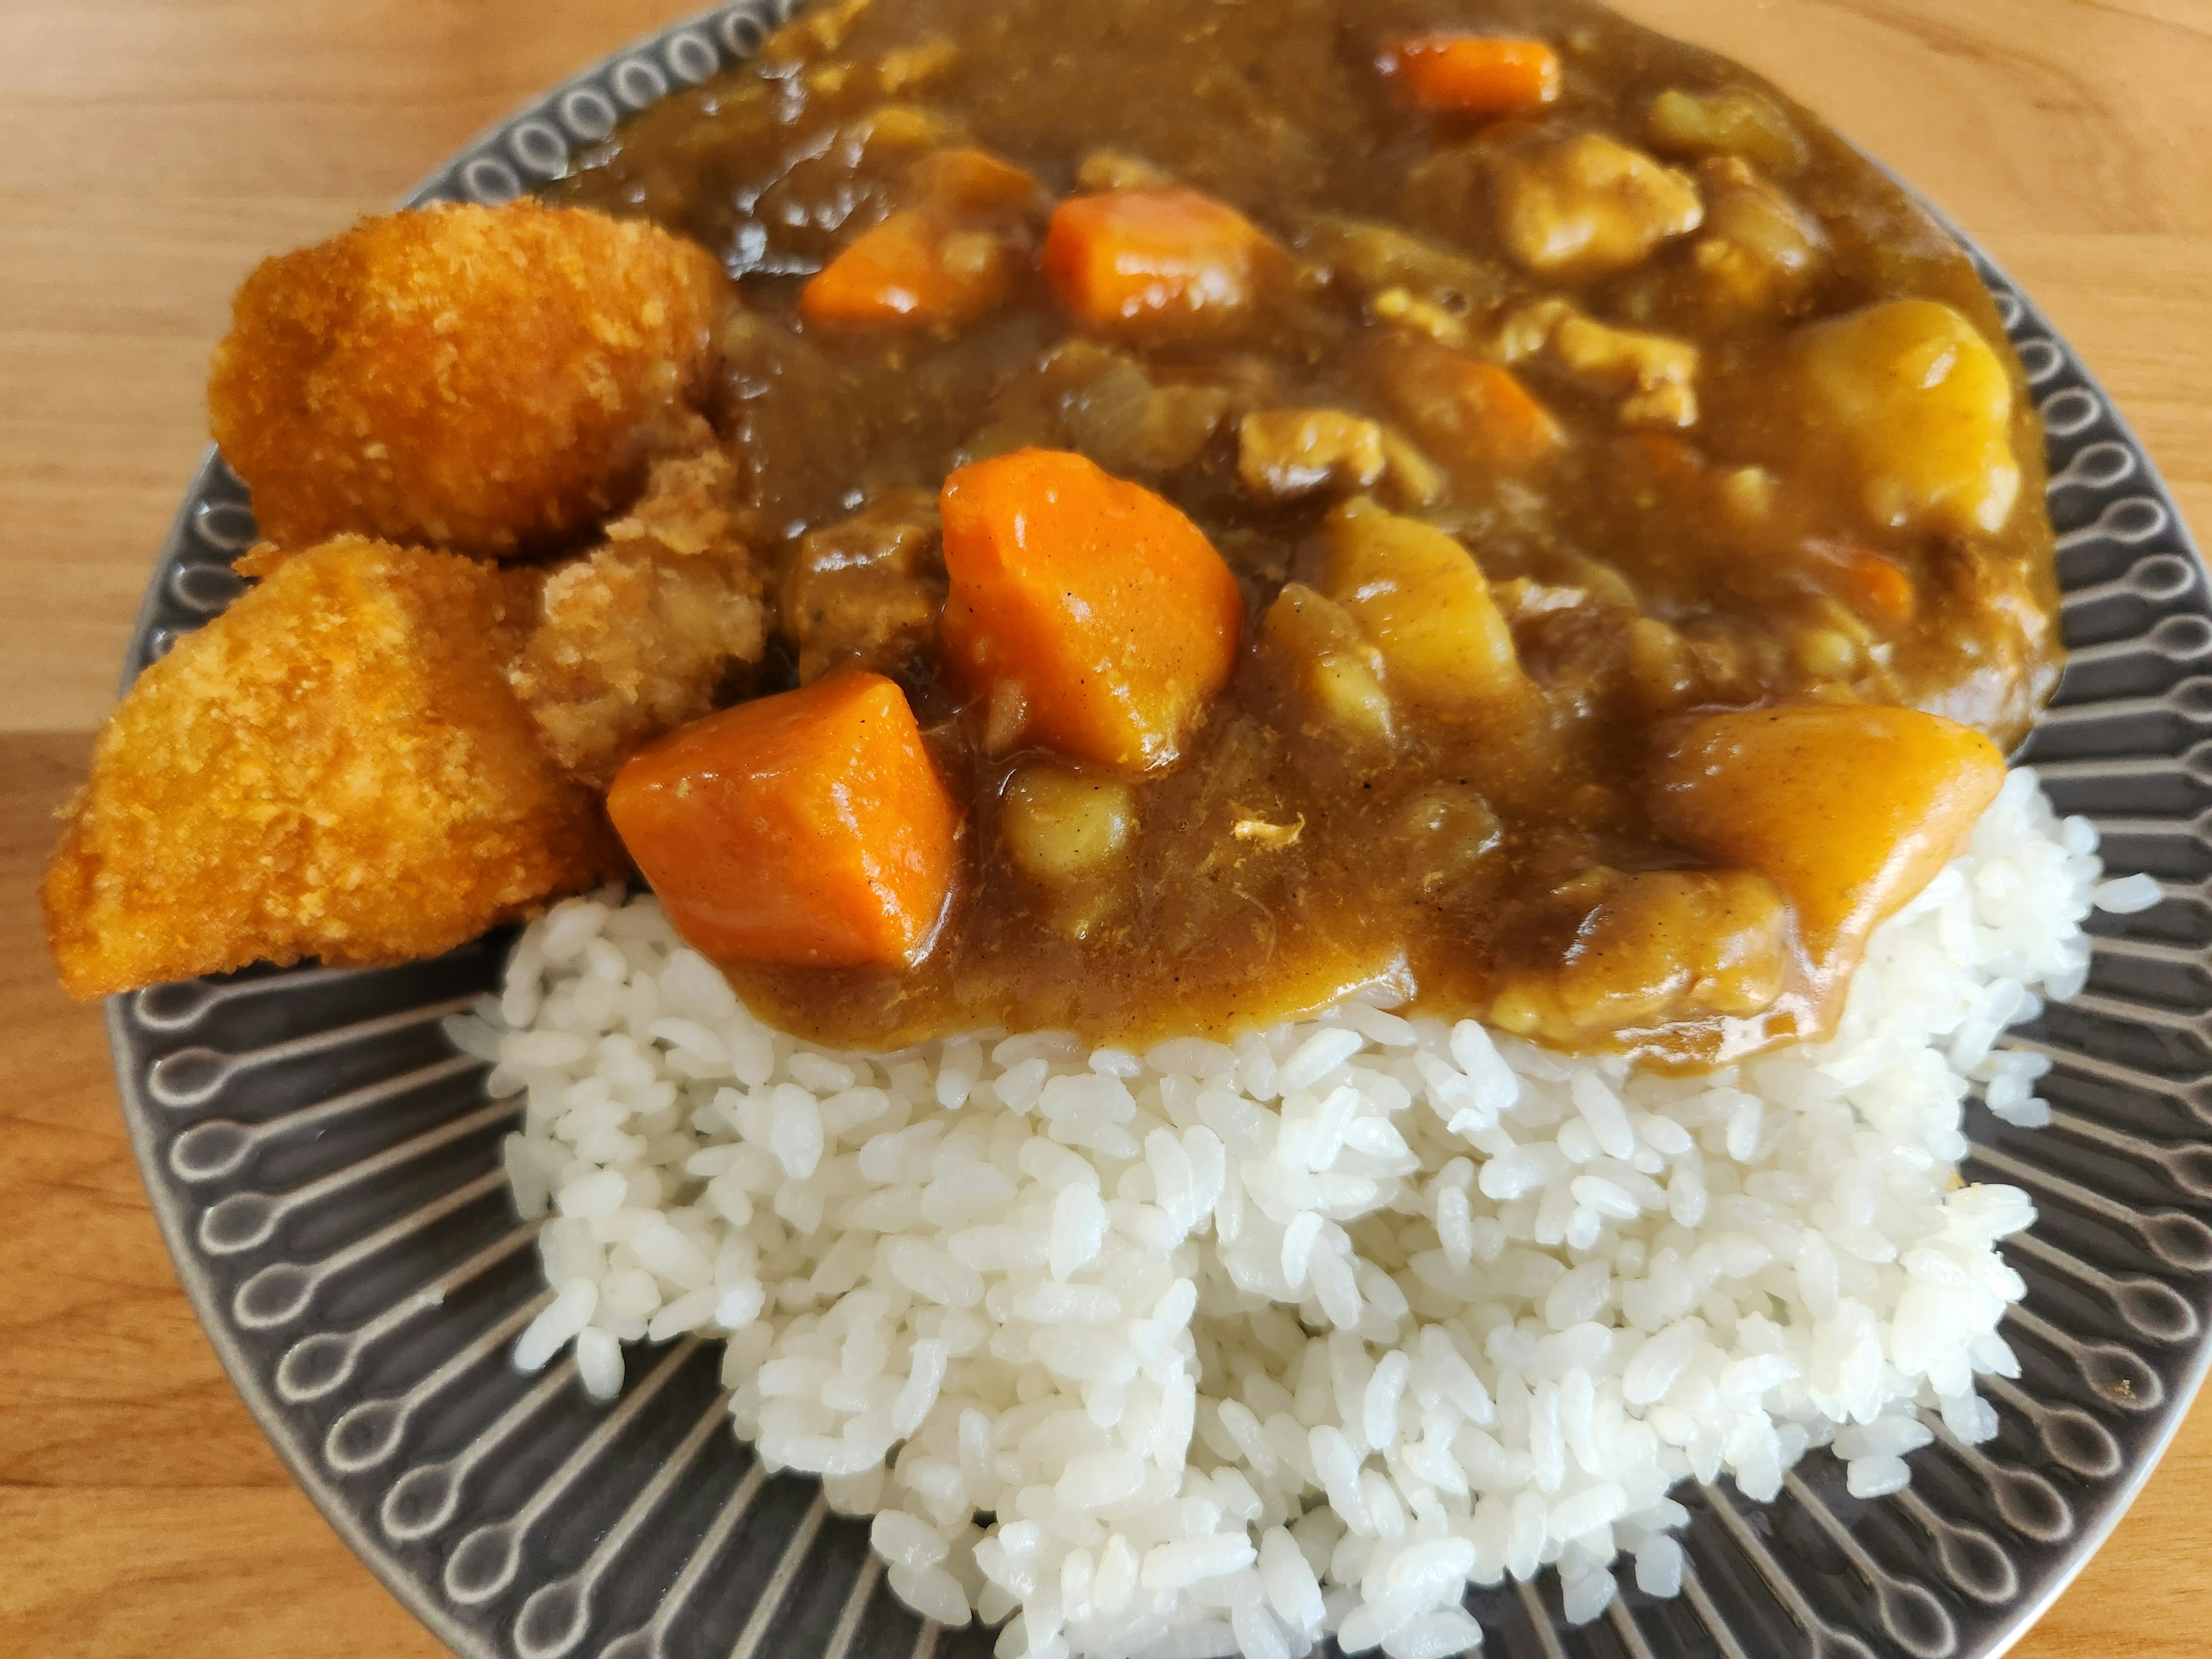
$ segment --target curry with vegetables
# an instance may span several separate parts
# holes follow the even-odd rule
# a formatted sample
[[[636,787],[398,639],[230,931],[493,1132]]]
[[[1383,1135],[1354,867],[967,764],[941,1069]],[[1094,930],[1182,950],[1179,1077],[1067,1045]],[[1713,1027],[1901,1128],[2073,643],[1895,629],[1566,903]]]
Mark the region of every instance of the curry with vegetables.
[[[714,948],[749,998],[810,1034],[870,1048],[975,1024],[1075,1027],[1096,1037],[1243,1026],[1393,975],[1429,1005],[1555,1042],[1706,1060],[1823,1024],[1863,935],[1948,856],[2054,680],[2052,560],[2033,415],[1983,289],[1956,245],[1818,121],[1740,70],[1583,4],[881,0],[830,8],[773,40],[760,65],[648,112],[554,196],[653,218],[705,244],[740,280],[713,414],[738,459],[759,535],[777,544],[787,672],[811,687],[863,671],[898,683],[963,826],[933,882],[902,888],[934,933],[870,953],[891,884],[761,855],[749,889],[764,906],[783,871],[813,908],[775,949]],[[681,920],[693,871],[731,842],[724,806],[635,830],[624,794],[694,766],[675,739],[616,791],[616,823]],[[903,777],[915,739],[886,729],[853,776]]]
[[[2057,678],[2055,586],[2036,418],[1987,296],[1964,252],[1895,186],[1803,110],[1735,66],[1569,0],[836,0],[773,35],[756,64],[656,105],[531,206],[401,216],[256,273],[216,374],[217,432],[256,493],[333,542],[258,550],[248,609],[276,651],[285,610],[345,582],[408,618],[425,572],[370,535],[501,561],[454,673],[507,684],[538,736],[523,766],[567,850],[530,883],[488,879],[474,822],[422,819],[466,906],[417,899],[400,930],[360,909],[316,836],[359,808],[279,803],[323,889],[283,927],[240,922],[261,955],[363,961],[485,926],[634,861],[684,932],[766,1017],[821,1042],[879,1050],[951,1030],[1073,1028],[1095,1042],[1243,1030],[1386,980],[1425,1007],[1562,1046],[1710,1063],[1828,1026],[1867,936],[1957,849]],[[149,904],[117,849],[160,815],[109,815],[99,766],[48,896],[66,975],[87,992],[241,960],[163,941],[131,955],[87,915]],[[234,762],[256,803],[271,776],[347,777],[345,735],[317,729]],[[600,789],[622,851],[575,827]]]

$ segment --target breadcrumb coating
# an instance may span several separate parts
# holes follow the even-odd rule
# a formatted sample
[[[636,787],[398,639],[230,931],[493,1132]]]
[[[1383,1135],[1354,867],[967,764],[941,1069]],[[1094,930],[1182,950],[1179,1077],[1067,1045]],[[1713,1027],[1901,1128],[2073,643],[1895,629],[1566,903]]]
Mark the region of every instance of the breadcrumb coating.
[[[535,609],[537,622],[509,671],[510,684],[535,720],[548,751],[572,775],[604,787],[628,757],[660,733],[711,712],[718,689],[734,669],[761,659],[767,633],[761,580],[738,526],[736,470],[700,421],[693,453],[654,462],[647,489],[630,514],[607,526],[603,545],[549,572]]]
[[[269,961],[374,964],[439,955],[560,895],[591,885],[626,867],[596,797],[556,770],[502,676],[512,586],[501,571],[461,558],[347,537],[280,562],[262,583],[143,673],[96,739],[89,781],[69,806],[43,892],[49,939],[67,990],[82,999]]]
[[[303,548],[345,532],[495,556],[555,546],[630,501],[665,433],[705,392],[714,330],[729,295],[726,277],[705,250],[654,227],[526,200],[497,209],[451,204],[368,219],[325,243],[263,262],[237,293],[232,331],[216,352],[209,391],[214,434],[227,461],[248,484],[263,533],[283,547]]]

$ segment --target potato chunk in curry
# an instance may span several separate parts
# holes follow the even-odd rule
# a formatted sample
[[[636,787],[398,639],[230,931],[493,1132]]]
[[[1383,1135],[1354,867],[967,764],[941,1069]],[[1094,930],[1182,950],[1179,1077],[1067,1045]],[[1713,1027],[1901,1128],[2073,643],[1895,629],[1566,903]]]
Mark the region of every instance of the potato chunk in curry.
[[[1009,856],[1024,873],[1043,881],[1070,881],[1093,875],[1122,857],[1135,829],[1136,805],[1131,785],[1118,777],[1086,775],[1052,763],[1038,763],[1022,768],[1010,779],[1001,808],[1001,822]]]
[[[1692,722],[1661,763],[1655,775],[1651,807],[1657,825],[1683,846],[1716,860],[1759,872],[1788,897],[1795,909],[1802,946],[1816,964],[1830,968],[1913,896],[1948,861],[2002,783],[2003,757],[1983,734],[1940,717],[1902,708],[1813,706],[1711,714]]]
[[[1239,476],[1246,489],[1261,498],[1285,500],[1315,493],[1334,483],[1364,488],[1379,482],[1389,462],[1383,428],[1376,422],[1326,409],[1281,409],[1246,415],[1239,427]]]
[[[1330,520],[1328,590],[1379,653],[1392,693],[1434,714],[1462,717],[1517,704],[1529,687],[1517,660],[1513,637],[1490,592],[1488,581],[1468,550],[1448,534],[1418,520],[1391,514],[1365,497],[1339,508]]]
[[[2010,443],[2013,385],[1994,349],[1961,314],[1938,301],[1903,299],[1802,329],[1793,343],[1793,356],[1805,392],[1810,443],[1839,446],[1859,475],[1865,513],[1877,525],[1960,534],[2002,529],[2021,493],[2021,471]]]
[[[1741,156],[1778,175],[1786,177],[1800,169],[1808,160],[1808,147],[1771,99],[1749,88],[1730,88],[1704,94],[1672,88],[1654,100],[1648,117],[1651,138],[1662,149],[1702,155]]]
[[[1383,687],[1382,654],[1362,633],[1343,605],[1304,584],[1292,582],[1283,588],[1261,622],[1260,647],[1265,658],[1287,671],[1297,704],[1318,716],[1333,734],[1358,740],[1390,741],[1397,732],[1390,700]]]
[[[1789,909],[1770,880],[1756,872],[1659,871],[1624,877],[1612,884],[1580,927],[1556,970],[1510,980],[1492,1004],[1489,1018],[1499,1027],[1543,1042],[1572,1048],[1607,1034],[1760,1015],[1772,1006],[1787,985],[1790,968]]]

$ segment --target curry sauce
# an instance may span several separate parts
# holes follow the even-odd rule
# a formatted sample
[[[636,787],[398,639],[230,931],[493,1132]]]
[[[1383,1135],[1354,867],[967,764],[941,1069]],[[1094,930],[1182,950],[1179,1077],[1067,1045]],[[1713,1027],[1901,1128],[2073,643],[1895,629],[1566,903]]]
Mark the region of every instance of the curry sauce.
[[[817,1040],[878,1050],[950,1030],[1073,1028],[1096,1042],[1247,1029],[1388,979],[1438,1015],[1473,1015],[1551,1043],[1705,1062],[1824,1027],[1875,912],[1908,897],[1886,835],[1929,853],[1979,810],[1954,775],[1927,774],[1879,717],[1836,725],[1832,766],[1793,749],[1796,793],[1750,789],[1746,811],[1834,858],[1781,864],[1668,795],[1719,714],[1923,709],[2013,745],[2050,694],[2058,666],[2052,548],[2033,404],[1970,260],[1898,187],[1804,111],[1742,70],[1574,0],[878,0],[827,7],[772,39],[758,63],[649,110],[550,193],[556,201],[652,218],[706,245],[739,283],[710,414],[736,466],[746,532],[773,556],[781,652],[734,697],[870,668],[902,686],[961,817],[952,897],[911,967],[724,966],[763,1015]],[[1072,453],[1172,502],[1227,563],[1240,599],[1226,683],[1171,750],[1103,761],[1040,739],[1037,721],[949,667],[944,484],[958,470],[1030,451]],[[1070,205],[1121,195],[1183,213],[1194,196],[1257,230],[1208,303],[1075,298],[1119,279],[1058,246]],[[1440,108],[1416,41],[1522,39],[1547,50],[1522,89]],[[922,261],[906,288],[817,280],[868,235]],[[1830,916],[1811,890],[1829,873],[1854,896]],[[1845,810],[1869,790],[1894,812]]]

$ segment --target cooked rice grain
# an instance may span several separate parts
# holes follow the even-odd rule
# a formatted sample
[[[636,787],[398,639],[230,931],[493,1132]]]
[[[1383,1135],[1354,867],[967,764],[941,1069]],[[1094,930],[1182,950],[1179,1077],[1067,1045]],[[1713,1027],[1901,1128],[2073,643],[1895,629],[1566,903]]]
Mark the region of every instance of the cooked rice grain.
[[[932,1619],[1003,1620],[1006,1659],[1225,1651],[1290,1659],[1334,1632],[1347,1650],[1432,1659],[1476,1643],[1463,1589],[1557,1566],[1570,1618],[1594,1620],[1613,1596],[1620,1554],[1655,1595],[1682,1583],[1676,1483],[1726,1474],[1762,1501],[1810,1447],[1832,1445],[1861,1496],[1896,1490],[1934,1415],[1967,1441],[1995,1431],[1975,1376],[2019,1373],[1998,1324],[2023,1285],[1993,1247],[2034,1213],[2017,1189],[1955,1184],[1969,1092],[2015,1124],[2044,1121],[2040,1056],[1995,1047],[2000,1031],[2082,985],[2092,895],[2122,910],[2155,902],[2154,884],[2102,879],[2090,825],[2056,819],[2029,772],[2014,772],[1961,857],[1877,935],[1835,1038],[1696,1078],[1644,1073],[1359,1000],[1231,1044],[1184,1038],[1137,1055],[1050,1033],[965,1037],[880,1057],[820,1051],[759,1024],[645,897],[571,900],[532,926],[514,951],[507,986],[453,1033],[527,1104],[506,1163],[557,1295],[518,1342],[517,1364],[536,1368],[572,1343],[583,1385],[603,1399],[620,1388],[623,1342],[720,1336],[734,1424],[769,1466],[820,1473],[839,1507],[867,1511],[896,1592]]]

